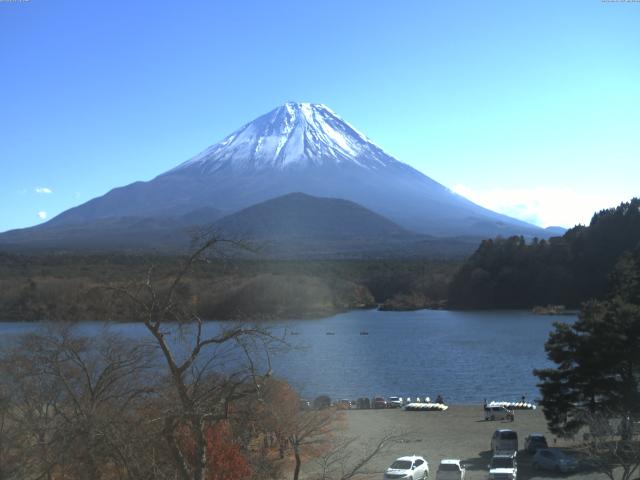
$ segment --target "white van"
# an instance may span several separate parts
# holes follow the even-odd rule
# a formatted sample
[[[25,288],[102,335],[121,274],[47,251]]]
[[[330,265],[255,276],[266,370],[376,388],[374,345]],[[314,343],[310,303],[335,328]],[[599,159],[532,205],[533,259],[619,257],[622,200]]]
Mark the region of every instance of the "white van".
[[[513,420],[513,412],[503,406],[486,405],[484,409],[485,420]]]

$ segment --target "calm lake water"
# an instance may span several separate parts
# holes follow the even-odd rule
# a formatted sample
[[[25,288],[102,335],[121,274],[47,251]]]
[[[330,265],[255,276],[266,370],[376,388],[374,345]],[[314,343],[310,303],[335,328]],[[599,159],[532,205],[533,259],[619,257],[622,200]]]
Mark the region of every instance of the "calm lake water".
[[[484,400],[517,400],[524,394],[529,401],[539,396],[532,370],[551,365],[545,356],[544,343],[555,321],[573,323],[575,316],[540,316],[521,311],[499,311],[465,312],[424,310],[412,312],[385,312],[366,310],[349,312],[318,320],[284,321],[272,324],[276,331],[286,330],[298,333],[289,337],[290,342],[300,348],[275,356],[273,360],[274,375],[286,378],[305,397],[312,398],[319,394],[327,394],[333,399],[396,395],[416,397],[443,395],[447,403],[480,403]],[[0,332],[6,341],[16,334],[36,329],[38,325],[23,323],[0,323]],[[137,338],[149,335],[140,324],[117,324],[109,327],[129,337]],[[83,322],[78,328],[84,334],[100,334],[105,326],[97,322]],[[209,322],[208,329],[220,329],[221,322]],[[365,330],[369,335],[360,335]]]

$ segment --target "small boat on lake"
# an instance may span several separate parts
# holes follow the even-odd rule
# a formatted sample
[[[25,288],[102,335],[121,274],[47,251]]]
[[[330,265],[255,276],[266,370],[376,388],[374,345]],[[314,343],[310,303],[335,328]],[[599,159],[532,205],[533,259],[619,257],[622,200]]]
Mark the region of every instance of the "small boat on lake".
[[[335,335],[335,333],[330,331],[326,332],[326,335]]]
[[[369,334],[368,331],[362,331],[361,330],[360,335],[367,335]]]

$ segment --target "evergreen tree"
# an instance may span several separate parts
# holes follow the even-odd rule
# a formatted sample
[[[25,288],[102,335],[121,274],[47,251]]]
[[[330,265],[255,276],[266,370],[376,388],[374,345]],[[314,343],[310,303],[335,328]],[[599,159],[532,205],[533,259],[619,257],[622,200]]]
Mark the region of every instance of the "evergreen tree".
[[[622,416],[630,415],[637,418],[640,412],[640,247],[634,253],[623,255],[611,277],[612,290],[607,300],[601,301],[590,301],[584,304],[577,321],[571,325],[557,323],[545,346],[548,356],[557,366],[552,368],[533,371],[541,381],[539,385],[542,395],[541,403],[550,429],[553,433],[569,437],[586,424],[586,418],[596,412],[607,412]]]
[[[451,282],[448,296],[450,305],[456,308],[531,308],[537,305],[563,305],[577,308],[582,302],[594,298],[602,298],[606,295],[608,278],[623,253],[636,247],[640,241],[640,198],[635,198],[616,207],[596,213],[588,226],[577,226],[568,231],[561,237],[554,237],[546,241],[531,240],[528,244],[522,237],[500,238],[483,241],[475,253],[466,260]]]

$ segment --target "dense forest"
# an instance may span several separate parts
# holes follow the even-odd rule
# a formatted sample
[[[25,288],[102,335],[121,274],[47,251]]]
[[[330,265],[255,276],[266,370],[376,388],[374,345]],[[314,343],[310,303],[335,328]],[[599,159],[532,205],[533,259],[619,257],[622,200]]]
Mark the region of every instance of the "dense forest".
[[[500,238],[483,241],[477,250],[463,265],[452,280],[448,295],[449,305],[455,308],[531,308],[537,305],[563,305],[576,308],[581,302],[594,298],[601,298],[605,295],[609,277],[616,263],[623,253],[635,249],[640,243],[640,199],[635,198],[617,207],[601,211],[594,215],[589,226],[577,226],[568,231],[561,237],[527,242],[523,237]]]
[[[183,284],[181,294],[190,298],[203,318],[214,319],[239,318],[289,318],[322,316],[355,308],[371,308],[384,302],[390,309],[396,299],[413,298],[416,308],[440,303],[445,298],[448,284],[459,262],[424,260],[327,260],[308,261],[217,258],[211,258],[196,266]],[[116,254],[75,255],[66,254],[27,255],[0,253],[0,320],[128,320],[132,318],[131,312],[111,294],[115,289],[146,278],[149,273],[156,284],[168,283],[181,266],[184,257]]]
[[[212,257],[200,263],[183,283],[181,294],[189,298],[203,318],[213,319],[240,318],[285,318],[316,317],[356,308],[370,308],[380,305],[382,309],[399,310],[448,306],[452,308],[531,308],[538,305],[564,305],[574,309],[584,300],[604,297],[610,273],[621,255],[640,245],[640,199],[634,199],[617,207],[596,213],[588,226],[577,226],[558,237],[544,240],[515,237],[484,240],[475,252],[462,265],[456,260],[414,259],[310,260],[280,260],[257,258]],[[133,315],[110,293],[116,289],[149,276],[158,285],[167,284],[181,267],[183,256],[112,253],[94,254],[23,254],[0,252],[0,321],[21,320],[129,320]]]

